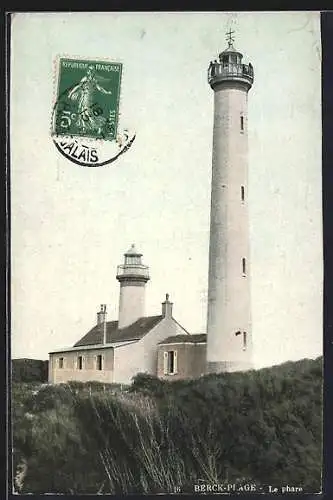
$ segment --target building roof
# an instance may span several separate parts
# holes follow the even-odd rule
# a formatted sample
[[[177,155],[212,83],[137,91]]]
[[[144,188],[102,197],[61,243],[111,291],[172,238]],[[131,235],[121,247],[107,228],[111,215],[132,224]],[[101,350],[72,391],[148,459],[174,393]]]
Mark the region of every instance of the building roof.
[[[106,344],[117,342],[120,342],[134,340],[139,340],[143,337],[163,319],[162,314],[157,316],[152,316],[139,318],[136,322],[122,329],[118,329],[118,321],[110,321],[106,322]],[[87,334],[74,344],[74,347],[103,344],[104,323],[94,326]]]
[[[159,343],[160,344],[184,343],[202,343],[207,342],[207,335],[205,334],[178,334],[180,335],[176,335],[168,337]]]
[[[75,352],[90,350],[110,349],[110,348],[114,349],[120,347],[127,346],[125,345],[130,345],[137,342],[137,340],[133,340],[129,341],[115,342],[112,343],[92,345],[86,345],[63,348],[55,350],[49,352],[49,354],[57,354],[64,353]]]
[[[223,52],[222,50],[221,54],[223,54],[234,53],[242,55],[239,51],[235,49],[233,45],[228,46]]]
[[[127,256],[142,256],[142,253],[141,253],[137,251],[134,243],[133,243],[130,248],[124,255]]]

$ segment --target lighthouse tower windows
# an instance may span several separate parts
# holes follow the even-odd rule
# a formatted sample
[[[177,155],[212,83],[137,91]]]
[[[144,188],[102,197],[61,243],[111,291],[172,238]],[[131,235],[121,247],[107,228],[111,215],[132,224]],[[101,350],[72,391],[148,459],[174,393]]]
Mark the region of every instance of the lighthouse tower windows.
[[[243,350],[246,350],[247,344],[247,335],[245,331],[243,333]]]
[[[243,256],[242,261],[242,272],[243,276],[246,276],[246,260]]]
[[[245,200],[245,188],[243,184],[241,187],[241,200],[243,204]]]
[[[244,132],[244,117],[242,113],[240,116],[240,128],[241,132]]]

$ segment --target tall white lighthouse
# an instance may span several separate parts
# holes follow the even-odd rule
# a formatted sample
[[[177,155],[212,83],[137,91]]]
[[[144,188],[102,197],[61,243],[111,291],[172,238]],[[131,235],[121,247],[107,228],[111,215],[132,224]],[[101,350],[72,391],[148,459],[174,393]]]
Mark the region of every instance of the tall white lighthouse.
[[[214,92],[214,116],[211,197],[208,302],[207,333],[207,372],[216,372],[246,370],[252,368],[251,300],[250,293],[250,262],[249,239],[248,204],[248,92],[252,86],[254,77],[252,65],[242,63],[243,55],[234,48],[231,30],[227,35],[228,48],[219,54],[219,59],[211,62],[208,71],[208,81]]]

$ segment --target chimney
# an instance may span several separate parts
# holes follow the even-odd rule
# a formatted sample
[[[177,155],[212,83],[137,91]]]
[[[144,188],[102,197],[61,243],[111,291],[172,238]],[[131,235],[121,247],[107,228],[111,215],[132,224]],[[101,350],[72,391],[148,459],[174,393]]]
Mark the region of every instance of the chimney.
[[[106,320],[106,316],[107,314],[106,310],[106,306],[105,304],[101,304],[101,308],[99,312],[97,312],[97,323],[98,325],[104,323]]]
[[[162,316],[165,317],[172,317],[172,313],[173,303],[169,301],[169,295],[167,292],[165,301],[162,304]]]
[[[106,310],[106,306],[105,304],[101,304],[101,308],[99,312],[97,314],[97,325],[102,325],[103,327],[103,344],[106,344],[106,318],[107,314]]]

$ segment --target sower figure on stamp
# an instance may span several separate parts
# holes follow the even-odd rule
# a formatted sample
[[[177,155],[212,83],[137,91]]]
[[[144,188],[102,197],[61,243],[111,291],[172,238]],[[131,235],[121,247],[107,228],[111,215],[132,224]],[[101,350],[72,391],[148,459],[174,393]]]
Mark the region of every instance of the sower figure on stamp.
[[[94,108],[93,97],[95,91],[98,91],[104,94],[112,95],[112,91],[108,91],[98,84],[95,68],[93,66],[89,66],[86,75],[81,80],[68,94],[69,98],[74,101],[78,100],[78,117],[75,125],[84,132],[88,130],[96,130],[100,135],[103,129],[107,122],[107,117],[100,116],[103,112],[99,107]]]

